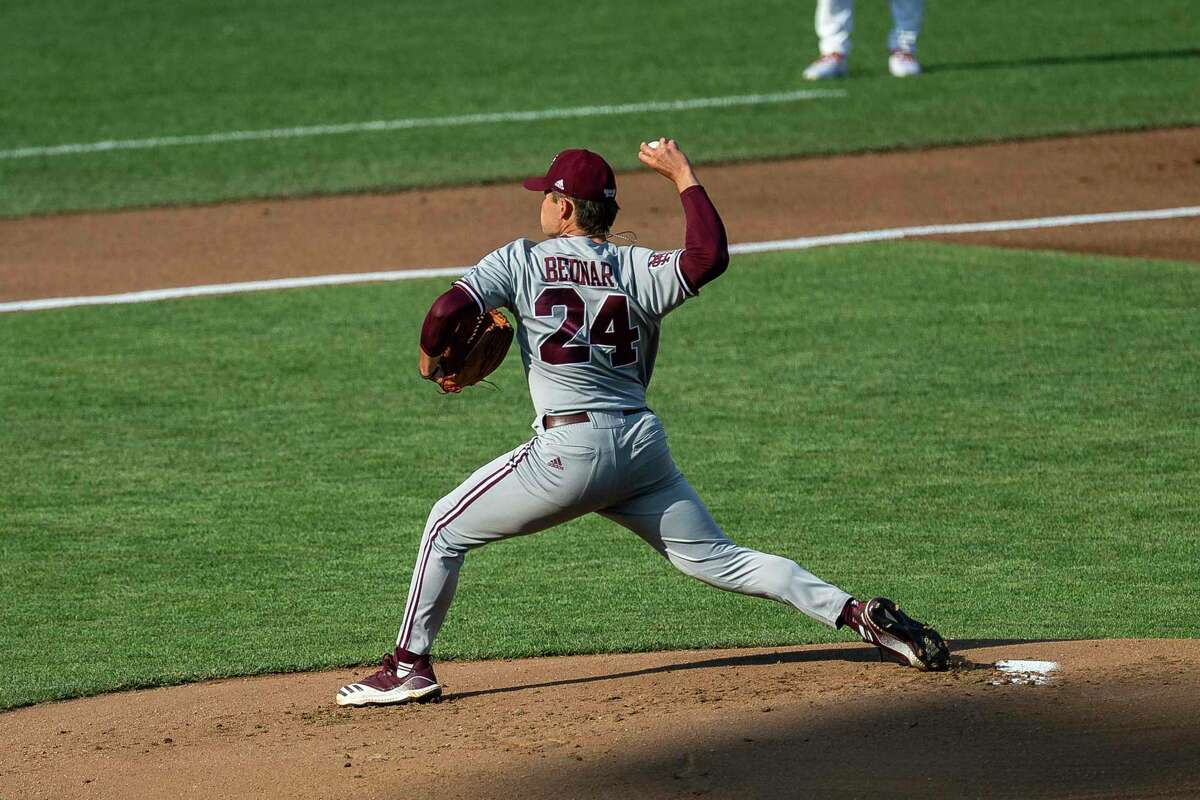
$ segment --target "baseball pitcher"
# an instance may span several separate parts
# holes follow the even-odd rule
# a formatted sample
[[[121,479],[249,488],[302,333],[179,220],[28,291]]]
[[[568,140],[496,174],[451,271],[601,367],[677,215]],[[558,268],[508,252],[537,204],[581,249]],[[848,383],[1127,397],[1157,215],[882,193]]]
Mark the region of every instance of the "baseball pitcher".
[[[863,603],[787,559],[738,546],[728,538],[673,460],[662,423],[647,406],[646,393],[653,374],[662,319],[721,275],[729,262],[723,223],[687,158],[673,140],[663,139],[640,146],[639,160],[676,185],[686,222],[685,249],[666,251],[611,243],[607,237],[618,211],[615,175],[604,159],[588,150],[565,150],[554,158],[545,176],[524,181],[525,188],[542,193],[540,219],[545,241],[518,239],[490,253],[432,304],[420,332],[420,373],[448,392],[458,388],[439,362],[460,325],[494,309],[507,308],[517,320],[516,338],[535,410],[534,438],[487,464],[435,504],[425,526],[395,647],[374,674],[340,688],[335,699],[339,705],[389,704],[429,699],[442,692],[429,658],[432,645],[451,605],[464,556],[472,549],[505,538],[534,533],[588,513],[598,513],[635,533],[682,572],[718,588],[786,603],[828,627],[849,627],[888,658],[926,671],[946,668],[949,649],[935,630],[905,615],[892,601],[878,597]]]

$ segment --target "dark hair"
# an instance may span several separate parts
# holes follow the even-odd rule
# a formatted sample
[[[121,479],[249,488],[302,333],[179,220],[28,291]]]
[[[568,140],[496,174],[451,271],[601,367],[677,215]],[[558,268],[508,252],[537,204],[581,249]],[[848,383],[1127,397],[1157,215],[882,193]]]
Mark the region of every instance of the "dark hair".
[[[609,198],[602,200],[590,200],[571,197],[555,192],[551,192],[555,201],[566,197],[575,205],[575,219],[578,226],[587,234],[593,236],[606,236],[609,232],[619,211],[619,207],[615,199]]]

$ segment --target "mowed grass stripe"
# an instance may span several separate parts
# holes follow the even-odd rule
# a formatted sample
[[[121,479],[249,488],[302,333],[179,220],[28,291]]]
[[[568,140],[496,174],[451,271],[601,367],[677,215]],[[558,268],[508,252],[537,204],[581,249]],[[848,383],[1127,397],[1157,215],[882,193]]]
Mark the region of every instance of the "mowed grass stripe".
[[[676,457],[728,532],[742,543],[788,556],[855,593],[892,595],[953,638],[1199,636],[1196,486],[1200,480],[1200,370],[1200,276],[1195,265],[955,247],[889,243],[736,258],[731,272],[667,320],[650,403],[665,421]],[[531,411],[516,357],[496,375],[500,389],[444,398],[414,376],[414,346],[424,310],[444,280],[75,310],[1,320],[0,579],[8,599],[0,609],[0,707],[117,688],[369,661],[393,641],[424,518],[435,500],[491,457],[528,439]],[[471,553],[437,657],[456,658],[829,641],[842,637],[779,605],[722,593],[678,575],[635,537],[598,518]]]
[[[811,11],[790,0],[735,4],[712,1],[654,3],[614,0],[604,6],[605,24],[589,24],[555,6],[462,0],[454,5],[368,0],[348,6],[297,0],[282,14],[272,4],[129,0],[117,6],[48,0],[6,8],[0,41],[0,151],[41,144],[115,142],[173,133],[270,130],[323,121],[398,120],[622,103],[639,99],[706,98],[830,88],[848,92],[835,102],[792,103],[542,120],[265,140],[248,146],[213,144],[0,160],[0,216],[471,183],[535,175],[563,147],[586,147],[609,157],[617,170],[636,167],[636,143],[662,135],[677,138],[697,160],[715,162],[953,144],[1006,138],[1200,124],[1200,71],[1192,0],[1134,4],[1119,0],[1062,0],[1013,11],[1007,3],[967,0],[929,8],[919,48],[927,73],[912,81],[893,79],[886,70],[887,9],[859,9],[849,78],[835,87],[813,87],[799,77],[817,51]]]

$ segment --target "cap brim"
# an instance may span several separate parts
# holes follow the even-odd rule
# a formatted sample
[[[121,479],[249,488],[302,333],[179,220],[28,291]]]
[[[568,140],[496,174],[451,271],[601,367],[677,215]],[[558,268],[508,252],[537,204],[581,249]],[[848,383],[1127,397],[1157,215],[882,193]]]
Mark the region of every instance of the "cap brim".
[[[546,177],[537,177],[525,180],[522,184],[527,190],[545,192],[550,190],[550,180]]]

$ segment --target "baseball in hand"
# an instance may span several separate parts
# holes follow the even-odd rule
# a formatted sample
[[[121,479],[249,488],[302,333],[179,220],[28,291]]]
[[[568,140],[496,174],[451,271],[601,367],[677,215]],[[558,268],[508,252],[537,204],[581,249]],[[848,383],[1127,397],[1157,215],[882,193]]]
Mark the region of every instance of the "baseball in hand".
[[[654,149],[659,147],[659,141],[655,140],[647,142],[647,146]]]

